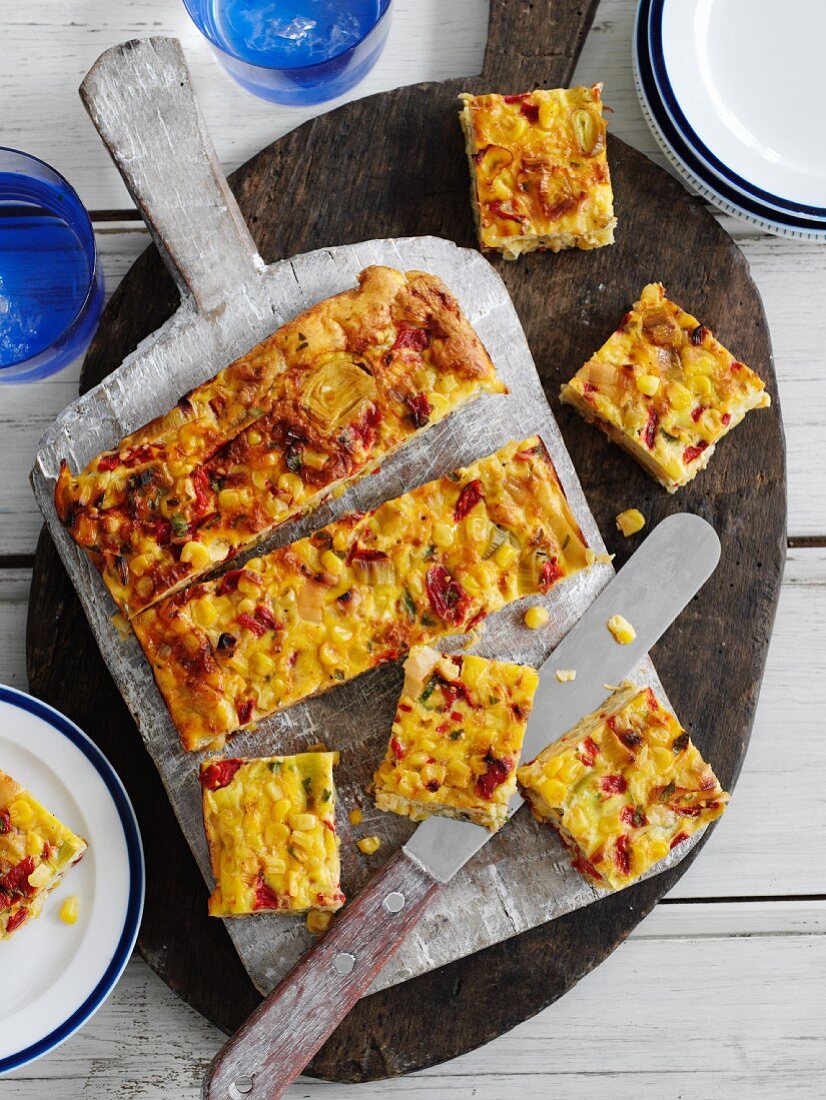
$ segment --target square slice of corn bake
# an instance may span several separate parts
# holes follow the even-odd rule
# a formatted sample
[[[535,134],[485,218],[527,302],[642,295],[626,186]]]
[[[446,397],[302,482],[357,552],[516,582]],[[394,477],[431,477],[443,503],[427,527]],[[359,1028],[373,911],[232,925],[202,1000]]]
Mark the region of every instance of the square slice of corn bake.
[[[374,776],[376,807],[420,821],[433,814],[469,821],[496,831],[507,819],[507,805],[516,790],[516,769],[539,675],[533,668],[471,655],[442,655],[427,646],[413,648],[405,663],[405,682],[397,709],[386,756]]]
[[[374,512],[346,516],[310,536],[256,559],[216,580],[196,585],[151,607],[133,620],[134,631],[152,666],[157,683],[186,749],[218,747],[233,731],[405,654],[411,647],[445,635],[466,633],[487,615],[524,596],[548,591],[555,583],[593,563],[594,558],[573,515],[544,443],[535,435],[380,506]]]
[[[308,752],[289,756],[243,759],[208,759],[200,765],[204,824],[216,886],[209,900],[210,916],[229,917],[272,911],[297,914],[312,910],[336,911],[345,902],[340,887],[339,841],[335,830],[335,792],[332,769],[339,759],[336,752]]]
[[[573,865],[596,886],[618,889],[633,882],[690,835],[723,813],[729,796],[673,714],[660,703],[652,690],[626,682],[593,712],[517,772],[519,787],[537,820],[555,825],[573,858]]]
[[[695,477],[708,464],[718,441],[739,423],[750,410],[771,405],[762,380],[750,368],[735,359],[699,321],[667,298],[662,284],[649,284],[610,338],[561,390],[560,398],[631,454],[659,483],[672,493]]]
[[[86,843],[63,825],[10,776],[0,770],[0,940],[8,938],[28,920],[38,916],[47,893],[59,884],[68,868],[81,858],[87,847]]]
[[[471,171],[471,199],[481,248],[499,251],[506,259],[515,260],[523,253],[539,250],[557,251],[574,247],[587,250],[613,243],[616,222],[606,148],[606,127],[602,112],[601,85],[536,91],[515,95],[461,95],[463,106],[460,113]]]
[[[216,376],[185,395],[171,411],[126,437],[115,449],[97,456],[75,477],[64,461],[55,490],[56,512],[74,540],[89,556],[121,610],[130,616],[207,573],[235,554],[251,547],[283,523],[316,508],[328,496],[370,472],[407,441],[483,392],[506,392],[482,344],[443,281],[427,273],[372,266],[359,274],[359,287],[324,300],[299,315]]]

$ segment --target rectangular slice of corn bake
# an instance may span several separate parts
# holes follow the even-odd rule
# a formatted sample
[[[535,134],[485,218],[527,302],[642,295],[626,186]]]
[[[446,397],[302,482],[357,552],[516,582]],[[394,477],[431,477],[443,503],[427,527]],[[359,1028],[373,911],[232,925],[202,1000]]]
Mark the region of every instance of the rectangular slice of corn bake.
[[[0,770],[0,940],[8,938],[28,920],[38,917],[47,893],[58,885],[68,868],[80,859],[87,847],[85,841],[76,836],[34,799],[32,795],[7,774]]]
[[[384,504],[371,513],[348,516],[306,538],[251,561],[243,568],[165,599],[135,618],[133,626],[186,749],[220,746],[231,732],[404,654],[410,647],[444,635],[466,632],[490,613],[523,596],[546,591],[559,580],[582,569],[594,559],[577,525],[544,444],[535,436]]]
[[[533,667],[492,660],[471,654],[443,655],[426,646],[413,648],[405,664],[405,680],[386,755],[374,776],[376,807],[421,821],[432,814],[465,820],[496,830],[507,821],[507,804],[516,791],[516,770],[539,676]]]
[[[98,456],[75,478],[64,461],[55,490],[56,511],[77,544],[86,551],[121,610],[130,616],[191,582],[266,536],[281,524],[317,507],[327,496],[368,473],[413,436],[483,392],[505,393],[486,351],[445,285],[433,275],[374,266],[360,273],[359,287],[322,301],[287,324],[212,379],[182,397],[174,409],[123,439],[116,449]]]
[[[515,95],[460,95],[464,105],[460,113],[471,173],[471,200],[481,248],[500,251],[506,259],[516,260],[521,254],[537,250],[557,251],[573,247],[588,250],[612,243],[616,222],[606,147],[606,128],[602,112],[601,85],[536,91]]]
[[[750,368],[735,359],[704,325],[667,298],[662,284],[649,284],[608,340],[561,390],[561,402],[572,405],[585,419],[595,423],[609,438],[629,452],[659,483],[672,493],[695,477],[708,464],[719,440],[741,422],[749,410],[771,405],[762,380]]]
[[[554,825],[572,855],[574,867],[597,886],[617,889],[632,883],[689,836],[722,814],[729,797],[674,715],[661,704],[652,690],[625,683],[593,712],[517,772],[519,787],[537,820]]]
[[[335,826],[335,792],[332,767],[339,761],[337,752],[308,752],[285,757],[217,759],[203,761],[200,772],[204,824],[216,886],[209,900],[209,915],[221,917],[241,916],[264,912],[303,913],[309,909],[331,911],[339,909],[345,900],[340,887],[339,843]]]

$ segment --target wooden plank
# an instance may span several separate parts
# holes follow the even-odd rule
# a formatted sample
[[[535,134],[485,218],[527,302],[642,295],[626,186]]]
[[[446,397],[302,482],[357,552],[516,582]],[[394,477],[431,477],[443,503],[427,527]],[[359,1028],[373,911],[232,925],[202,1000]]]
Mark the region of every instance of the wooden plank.
[[[826,1089],[822,1051],[826,1033],[821,975],[826,964],[826,902],[764,904],[660,905],[633,933],[628,942],[560,1002],[482,1049],[439,1067],[388,1083],[337,1086],[303,1078],[287,1092],[285,1100],[384,1100],[389,1094],[407,1100],[492,1100],[518,1096],[524,1100],[591,1100],[596,1086],[600,1100],[627,1100],[628,1096],[651,1095],[663,1100],[689,1096],[760,1096],[809,1100]],[[147,1100],[197,1100],[200,1077],[222,1039],[217,1030],[181,1002],[135,956],[112,997],[82,1031],[54,1053],[0,1083],[0,1100],[40,1100],[58,1085],[60,1100],[109,1100],[128,1095]],[[721,974],[748,975],[744,985],[721,980]]]
[[[66,174],[90,209],[132,208],[131,201],[102,144],[97,139],[75,90],[98,55],[107,47],[132,38],[172,34],[183,43],[204,117],[226,171],[299,124],[331,108],[329,103],[305,108],[287,107],[262,101],[244,92],[224,71],[180,3],[157,4],[154,0],[123,0],[115,5],[104,0],[89,0],[80,7],[72,0],[55,0],[35,15],[26,5],[12,5],[3,15],[3,65],[0,74],[0,102],[15,104],[3,118],[3,141],[42,157]],[[480,72],[487,28],[487,4],[482,0],[396,0],[387,46],[370,75],[347,95],[333,102],[332,106],[401,85]],[[33,57],[49,60],[32,64]]]
[[[826,549],[790,550],[749,753],[730,807],[703,853],[674,889],[671,898],[698,898],[802,895],[823,890],[822,837],[826,831],[826,804],[817,785],[800,782],[800,759],[807,761],[806,769],[817,776],[826,772],[826,746],[818,716],[826,711],[826,683],[822,675],[823,654],[826,650]],[[26,688],[24,634],[29,573],[22,570],[0,570],[0,635],[5,641],[0,650],[0,681]],[[766,812],[766,805],[796,805],[795,817]],[[788,739],[794,730],[795,754],[778,751],[778,738]]]

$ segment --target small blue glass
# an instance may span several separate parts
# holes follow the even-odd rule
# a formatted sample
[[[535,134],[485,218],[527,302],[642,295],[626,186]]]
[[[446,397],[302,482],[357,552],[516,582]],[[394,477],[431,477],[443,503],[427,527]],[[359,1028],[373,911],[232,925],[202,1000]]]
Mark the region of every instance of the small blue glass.
[[[104,288],[91,221],[79,197],[64,177],[40,159],[18,150],[0,146],[0,382],[23,382],[44,378],[61,369],[80,355],[93,336],[102,310]]]
[[[390,29],[392,0],[184,0],[185,7],[201,33],[209,40],[221,64],[244,89],[265,100],[297,106],[320,103],[341,96],[365,77],[383,50]]]

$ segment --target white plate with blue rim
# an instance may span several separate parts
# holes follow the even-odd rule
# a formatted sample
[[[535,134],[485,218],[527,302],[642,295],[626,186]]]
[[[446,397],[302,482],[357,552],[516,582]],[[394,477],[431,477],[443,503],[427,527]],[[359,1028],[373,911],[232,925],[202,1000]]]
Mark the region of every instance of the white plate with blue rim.
[[[634,38],[634,68],[641,105],[654,134],[670,161],[697,191],[714,204],[772,232],[793,237],[826,241],[826,145],[819,139],[819,49],[826,36],[826,5],[820,0],[796,0],[781,6],[774,0],[640,0]]]
[[[81,1027],[108,997],[126,966],[137,938],[144,900],[145,872],[140,834],[129,798],[112,766],[89,737],[58,711],[16,689],[0,685],[0,768],[14,778],[63,823],[86,840],[89,846],[80,863],[68,870],[61,884],[47,896],[40,917],[24,924],[12,937],[0,943],[0,986],[0,1075],[16,1070],[53,1050]],[[75,894],[80,901],[77,923],[68,925],[59,918],[62,901]]]

